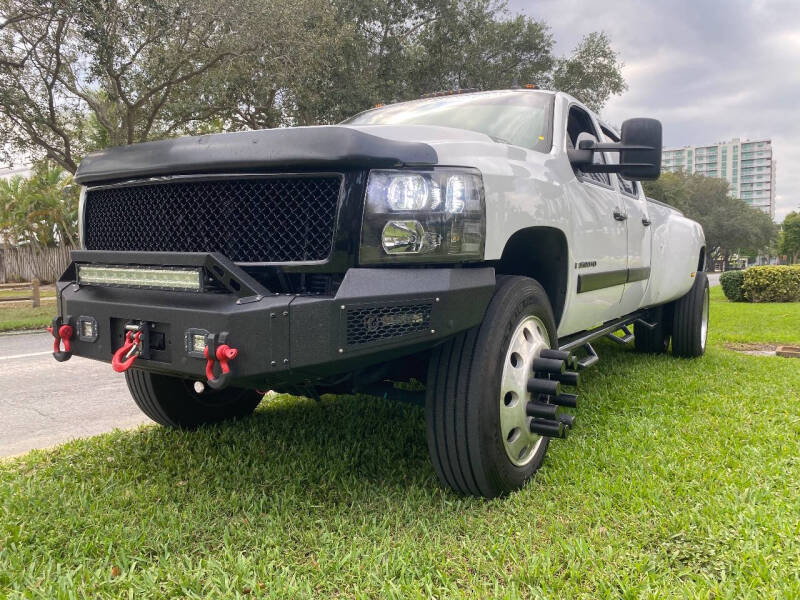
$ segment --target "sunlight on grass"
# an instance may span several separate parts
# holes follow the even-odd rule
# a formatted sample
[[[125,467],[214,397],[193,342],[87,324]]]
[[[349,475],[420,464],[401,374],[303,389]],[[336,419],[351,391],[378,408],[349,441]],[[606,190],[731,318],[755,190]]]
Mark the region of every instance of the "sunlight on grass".
[[[723,349],[722,341],[800,341],[800,305],[745,305],[728,303],[713,290],[711,347],[703,360],[678,360],[668,356],[642,356],[607,341],[597,345],[602,361],[585,375],[577,426],[566,441],[553,443],[542,469],[524,490],[496,502],[460,498],[439,487],[427,458],[423,409],[361,396],[325,397],[322,402],[285,396],[264,402],[253,418],[192,433],[148,427],[83,440],[0,463],[0,596],[77,597],[301,598],[516,597],[609,598],[632,597],[800,597],[800,360],[740,355]]]

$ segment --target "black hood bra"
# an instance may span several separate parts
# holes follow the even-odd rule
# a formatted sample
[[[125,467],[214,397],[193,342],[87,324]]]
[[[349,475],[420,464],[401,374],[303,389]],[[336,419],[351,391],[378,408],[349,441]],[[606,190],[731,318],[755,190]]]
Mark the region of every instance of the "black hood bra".
[[[406,166],[435,165],[439,161],[436,152],[429,144],[391,140],[343,126],[317,126],[313,127],[282,128],[177,138],[111,148],[87,156],[80,164],[74,180],[81,185],[134,178],[169,175],[265,169],[269,170],[290,168],[295,169],[353,166],[372,168],[386,168]]]

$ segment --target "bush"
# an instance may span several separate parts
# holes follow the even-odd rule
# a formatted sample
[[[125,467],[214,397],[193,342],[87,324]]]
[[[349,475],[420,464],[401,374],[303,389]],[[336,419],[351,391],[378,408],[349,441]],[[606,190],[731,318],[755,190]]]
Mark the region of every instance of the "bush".
[[[728,300],[735,302],[742,302],[746,301],[743,289],[744,275],[744,271],[738,270],[726,271],[720,275],[720,283],[724,293]]]
[[[760,267],[753,267],[744,271],[742,288],[745,298],[752,302],[800,302],[800,266],[764,266]]]

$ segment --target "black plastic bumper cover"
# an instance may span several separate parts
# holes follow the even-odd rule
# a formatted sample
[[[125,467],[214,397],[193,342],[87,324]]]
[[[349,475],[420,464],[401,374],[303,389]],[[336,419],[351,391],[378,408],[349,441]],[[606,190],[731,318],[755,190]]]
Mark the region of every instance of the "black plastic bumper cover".
[[[343,373],[427,348],[456,333],[480,323],[495,288],[495,276],[493,268],[349,269],[334,297],[274,294],[222,255],[201,253],[146,253],[90,251],[74,251],[71,264],[58,283],[60,317],[77,328],[71,347],[74,355],[110,362],[114,351],[122,345],[126,322],[143,321],[151,327],[148,354],[135,362],[136,367],[189,378],[204,379],[205,359],[187,351],[186,335],[191,329],[215,333],[228,332],[227,343],[240,351],[232,366],[234,384],[256,386],[275,381],[298,382]],[[202,293],[83,285],[76,284],[76,264],[201,266],[228,291]],[[96,325],[95,339],[82,338],[78,321],[90,318]]]

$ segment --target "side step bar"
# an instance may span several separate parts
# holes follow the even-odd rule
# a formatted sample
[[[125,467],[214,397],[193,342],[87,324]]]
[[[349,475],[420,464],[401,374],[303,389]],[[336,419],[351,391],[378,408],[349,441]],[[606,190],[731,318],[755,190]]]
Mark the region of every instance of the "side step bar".
[[[577,366],[584,369],[597,363],[600,358],[590,343],[602,337],[608,337],[618,343],[627,344],[633,340],[634,336],[629,327],[634,323],[639,322],[649,328],[653,329],[656,325],[647,319],[648,311],[644,310],[633,313],[621,318],[607,322],[595,329],[573,334],[559,340],[559,350],[566,352],[571,352],[582,348],[587,355],[577,360]],[[624,333],[623,338],[612,334],[621,329]]]
[[[627,324],[619,329],[624,333],[622,337],[615,335],[616,331],[606,334],[606,337],[611,340],[622,345],[626,345],[635,339]]]
[[[589,342],[588,342],[583,345],[583,348],[586,352],[586,356],[585,356],[577,361],[578,367],[581,369],[587,368],[594,365],[599,361],[599,357],[595,350]]]

